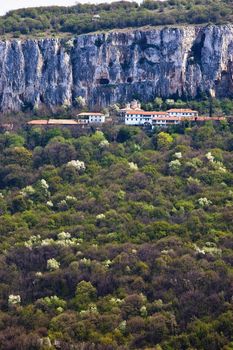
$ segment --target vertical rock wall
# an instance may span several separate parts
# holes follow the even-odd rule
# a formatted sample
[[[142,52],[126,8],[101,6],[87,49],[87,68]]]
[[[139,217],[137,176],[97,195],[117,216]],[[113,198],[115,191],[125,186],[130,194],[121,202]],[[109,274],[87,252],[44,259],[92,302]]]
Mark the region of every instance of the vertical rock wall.
[[[102,107],[117,102],[125,102],[133,98],[137,98],[143,101],[148,101],[158,96],[165,98],[172,97],[184,97],[192,98],[203,93],[211,94],[219,97],[233,97],[233,26],[229,25],[222,26],[210,26],[199,28],[190,26],[177,28],[149,29],[143,29],[119,31],[102,34],[96,34],[82,35],[67,42],[57,39],[0,41],[0,108],[1,112],[14,111],[19,111],[26,108],[36,108],[44,104],[52,108],[61,105],[72,105],[78,96],[84,96],[91,108]]]

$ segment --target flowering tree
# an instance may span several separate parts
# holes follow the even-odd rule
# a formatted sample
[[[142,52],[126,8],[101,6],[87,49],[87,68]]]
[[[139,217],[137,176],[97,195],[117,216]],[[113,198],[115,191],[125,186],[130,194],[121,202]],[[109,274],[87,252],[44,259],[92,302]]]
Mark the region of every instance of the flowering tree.
[[[16,305],[21,303],[21,299],[20,295],[16,295],[12,294],[10,296],[9,294],[8,300],[8,304],[12,306],[12,305]]]
[[[79,171],[82,170],[84,171],[86,168],[85,163],[83,161],[77,160],[72,160],[68,162],[67,165],[69,167],[74,167],[75,169]]]
[[[54,271],[58,269],[59,269],[60,265],[60,264],[56,259],[52,258],[53,259],[48,259],[47,262],[47,269],[50,271]]]

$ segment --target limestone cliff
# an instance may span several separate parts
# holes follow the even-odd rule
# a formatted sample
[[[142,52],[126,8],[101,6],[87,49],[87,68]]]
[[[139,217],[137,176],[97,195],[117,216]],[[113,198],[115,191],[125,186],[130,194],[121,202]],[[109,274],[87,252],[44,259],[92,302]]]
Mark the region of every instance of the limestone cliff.
[[[221,26],[209,26],[201,28],[191,26],[176,28],[126,30],[100,34],[81,35],[67,42],[57,39],[0,41],[0,110],[4,112],[9,111],[18,111],[24,108],[34,108],[44,104],[51,107],[61,105],[71,105],[77,96],[85,97],[90,107],[103,106],[117,102],[123,102],[136,98],[147,102],[156,96],[166,97],[194,97],[203,92],[207,92],[220,97],[226,96],[233,97],[233,25],[223,25]]]

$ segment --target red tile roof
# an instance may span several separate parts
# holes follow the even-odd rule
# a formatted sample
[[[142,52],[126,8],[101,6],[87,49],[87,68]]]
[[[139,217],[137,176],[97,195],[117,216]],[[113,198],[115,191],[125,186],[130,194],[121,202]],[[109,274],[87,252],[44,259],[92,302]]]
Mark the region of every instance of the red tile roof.
[[[152,111],[136,110],[127,110],[126,114],[133,115],[146,115],[144,116],[153,115],[167,115],[167,112],[161,111],[162,112],[158,111]]]
[[[151,119],[154,121],[158,120],[165,121],[174,121],[172,120],[176,121],[180,121],[182,120],[181,117],[174,116],[170,117],[172,116],[163,116],[165,117],[161,116],[163,117],[155,117]]]
[[[27,123],[27,124],[32,125],[47,125],[48,124],[48,120],[33,120],[28,122]]]
[[[152,115],[162,115],[166,116],[169,114],[167,112],[163,111],[153,111],[151,112],[147,112],[150,113]]]
[[[127,109],[124,111],[128,114],[143,114],[146,112],[144,110],[138,109],[133,110],[135,109]]]
[[[27,124],[30,125],[76,125],[78,124],[77,121],[70,119],[50,119],[48,120],[33,120],[28,122]]]
[[[184,113],[191,112],[193,113],[193,112],[197,113],[197,111],[196,110],[188,109],[171,109],[166,112]]]
[[[49,125],[76,125],[77,123],[77,121],[72,119],[49,119],[48,124]]]
[[[167,121],[198,121],[203,121],[224,120],[227,118],[223,117],[206,117],[202,116],[190,117],[170,116],[166,116],[168,117],[155,117],[151,120],[156,121],[156,120]]]
[[[104,114],[103,113],[93,112],[83,112],[77,115],[80,116],[104,116]]]

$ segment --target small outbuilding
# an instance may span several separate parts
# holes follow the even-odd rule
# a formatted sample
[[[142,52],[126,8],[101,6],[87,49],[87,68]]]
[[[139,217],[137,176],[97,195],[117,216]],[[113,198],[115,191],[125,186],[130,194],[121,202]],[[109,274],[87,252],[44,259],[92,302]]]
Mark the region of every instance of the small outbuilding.
[[[94,124],[100,124],[105,123],[105,119],[106,119],[105,115],[103,113],[91,112],[84,112],[77,115],[78,121],[85,121],[85,123]]]

